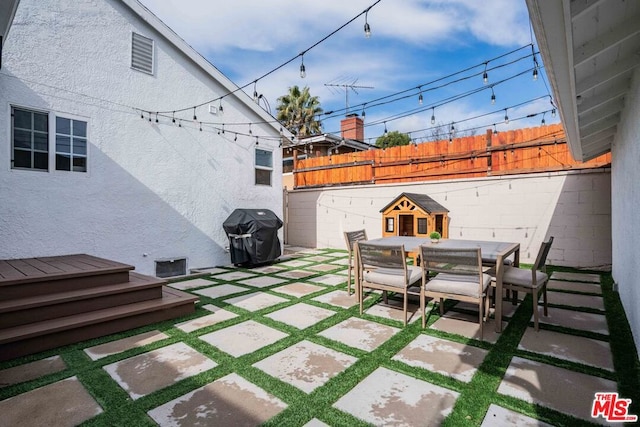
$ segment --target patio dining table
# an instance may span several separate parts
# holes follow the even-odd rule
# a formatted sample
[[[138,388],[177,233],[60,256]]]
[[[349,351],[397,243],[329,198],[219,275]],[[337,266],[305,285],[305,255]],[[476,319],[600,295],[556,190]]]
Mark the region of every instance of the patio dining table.
[[[514,254],[513,265],[517,267],[519,263],[520,244],[511,242],[486,241],[476,240],[450,239],[442,239],[435,243],[426,237],[402,236],[391,236],[367,240],[369,243],[373,243],[381,245],[404,245],[406,253],[411,253],[418,254],[420,245],[434,246],[451,249],[457,249],[480,248],[483,264],[496,267],[496,295],[501,297],[496,297],[495,310],[495,315],[496,323],[495,328],[496,332],[502,332],[502,298],[501,298],[503,286],[504,260],[512,254]],[[356,274],[359,270],[356,264]],[[357,293],[363,290],[356,290]],[[356,283],[358,279],[356,275]]]

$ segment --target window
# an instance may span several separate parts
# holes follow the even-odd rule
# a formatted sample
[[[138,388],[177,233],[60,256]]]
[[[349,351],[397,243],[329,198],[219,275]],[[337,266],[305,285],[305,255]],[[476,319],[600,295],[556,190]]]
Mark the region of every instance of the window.
[[[153,63],[154,43],[152,39],[143,36],[134,32],[132,36],[131,67],[136,70],[144,72],[149,74],[153,74]]]
[[[273,155],[271,151],[256,148],[255,153],[255,185],[271,185],[272,181],[271,179],[272,175],[273,167]]]
[[[87,172],[87,123],[83,121],[70,119],[62,117],[56,117],[56,128],[55,147],[56,157],[55,161],[56,165],[56,170],[80,172]]]
[[[427,234],[427,219],[425,218],[418,218],[417,220],[418,230],[418,234]]]
[[[41,170],[48,171],[49,156],[48,143],[49,132],[48,127],[48,114],[24,109],[12,108],[12,168],[21,169]]]
[[[394,232],[394,218],[392,217],[387,217],[385,223],[385,232]]]

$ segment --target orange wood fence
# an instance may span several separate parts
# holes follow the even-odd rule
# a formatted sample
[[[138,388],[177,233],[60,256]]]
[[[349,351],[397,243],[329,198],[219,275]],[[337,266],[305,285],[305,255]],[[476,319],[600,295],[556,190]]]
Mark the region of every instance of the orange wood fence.
[[[489,129],[486,134],[440,141],[412,144],[405,146],[305,159],[295,161],[294,172],[295,188],[316,187],[343,185],[421,181],[479,177],[605,167],[611,164],[611,153],[606,154],[586,162],[577,162],[571,156],[561,124],[501,132],[494,135]]]

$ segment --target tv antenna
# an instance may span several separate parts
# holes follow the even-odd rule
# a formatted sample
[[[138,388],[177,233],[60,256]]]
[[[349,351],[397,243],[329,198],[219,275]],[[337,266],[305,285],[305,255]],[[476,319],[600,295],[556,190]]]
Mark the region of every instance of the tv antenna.
[[[340,80],[338,79],[332,83],[325,83],[324,86],[329,87],[331,91],[336,91],[344,89],[345,95],[345,115],[349,114],[349,92],[351,89],[354,93],[359,94],[358,89],[375,89],[371,86],[364,86],[356,84],[358,80],[357,78],[352,80],[350,83],[343,82],[347,79],[342,79],[343,83],[340,83]]]

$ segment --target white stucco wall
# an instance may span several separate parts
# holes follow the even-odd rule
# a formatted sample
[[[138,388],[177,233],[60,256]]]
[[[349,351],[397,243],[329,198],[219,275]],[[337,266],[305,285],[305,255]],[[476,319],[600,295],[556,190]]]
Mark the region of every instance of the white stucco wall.
[[[610,169],[600,169],[579,172],[563,172],[510,176],[471,180],[457,180],[422,183],[360,186],[313,190],[296,190],[288,193],[287,227],[289,244],[311,247],[345,248],[343,231],[366,228],[369,238],[382,237],[381,209],[403,192],[423,193],[428,195],[448,209],[450,222],[449,238],[520,242],[521,246],[521,262],[533,264],[541,242],[550,235],[555,237],[548,259],[549,264],[577,267],[598,267],[611,265],[611,214]]]
[[[612,226],[612,250],[613,258],[612,273],[614,281],[617,282],[620,295],[633,334],[637,349],[640,353],[640,213],[640,70],[637,69],[632,80],[631,89],[625,99],[625,108],[612,149]]]
[[[118,0],[22,0],[4,48],[0,82],[0,240],[0,258],[10,258],[87,253],[135,265],[138,272],[149,274],[155,273],[155,260],[187,257],[187,268],[228,264],[230,259],[224,248],[228,242],[221,225],[234,208],[269,208],[282,218],[281,156],[277,140],[260,139],[260,148],[273,150],[272,186],[254,186],[255,137],[241,136],[235,141],[233,131],[248,133],[247,123],[264,120],[242,102],[251,102],[249,97],[228,96],[223,100],[224,114],[221,118],[208,113],[206,106],[196,110],[199,120],[226,123],[226,133],[219,135],[212,127],[200,132],[192,120],[193,110],[175,114],[185,119],[181,128],[164,119],[158,124],[144,120],[131,106],[151,111],[174,110],[198,104],[225,94],[227,90]],[[50,124],[56,114],[75,117],[88,122],[88,173],[56,172],[52,153],[49,172],[11,170],[11,105],[50,112]],[[150,75],[130,69],[131,34],[133,30],[155,41],[155,74]],[[253,135],[277,137],[279,131],[271,126],[253,124]],[[231,123],[246,123],[235,128]]]

